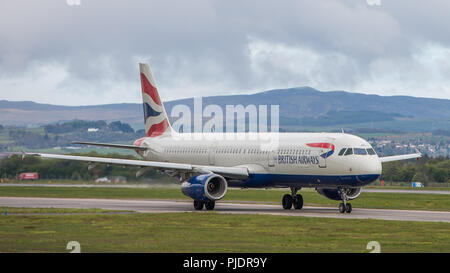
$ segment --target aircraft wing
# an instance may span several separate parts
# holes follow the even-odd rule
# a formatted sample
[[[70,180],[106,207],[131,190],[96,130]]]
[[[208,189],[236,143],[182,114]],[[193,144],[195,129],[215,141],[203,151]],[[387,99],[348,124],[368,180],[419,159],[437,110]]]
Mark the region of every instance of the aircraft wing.
[[[422,154],[420,153],[414,153],[414,154],[396,155],[395,156],[379,157],[379,158],[381,162],[382,163],[394,161],[404,160],[418,158],[422,157]]]
[[[164,162],[150,161],[136,160],[112,158],[93,157],[85,156],[78,156],[54,154],[36,153],[26,153],[23,155],[31,155],[38,156],[42,158],[57,159],[81,161],[93,163],[98,163],[122,165],[129,166],[144,167],[157,169],[189,173],[199,173],[199,174],[212,172],[229,178],[240,179],[244,179],[249,176],[248,169],[244,167],[222,167],[218,166],[196,165]]]

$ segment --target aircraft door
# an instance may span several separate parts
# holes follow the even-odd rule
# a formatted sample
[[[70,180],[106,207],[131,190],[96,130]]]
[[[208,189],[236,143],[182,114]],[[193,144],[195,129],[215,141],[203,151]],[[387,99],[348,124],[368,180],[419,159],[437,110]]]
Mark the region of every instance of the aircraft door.
[[[273,171],[275,168],[275,163],[277,159],[277,152],[274,150],[272,150],[268,152],[268,164],[269,170]]]
[[[321,149],[318,156],[319,162],[319,168],[325,168],[327,167],[326,156],[325,158],[320,155],[322,155],[328,151],[324,149]]]

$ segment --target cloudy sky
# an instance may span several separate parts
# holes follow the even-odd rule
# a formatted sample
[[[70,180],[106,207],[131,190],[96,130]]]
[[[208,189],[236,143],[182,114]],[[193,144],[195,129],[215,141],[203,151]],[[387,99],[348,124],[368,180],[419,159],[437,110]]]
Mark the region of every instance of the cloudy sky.
[[[306,0],[141,0],[0,0],[0,100],[31,100],[36,102],[69,105],[85,105],[141,101],[137,62],[146,61],[150,63],[163,100],[197,96],[249,93],[271,89],[310,86],[320,90],[338,90],[385,95],[407,95],[450,99],[450,0],[324,0],[320,1]]]

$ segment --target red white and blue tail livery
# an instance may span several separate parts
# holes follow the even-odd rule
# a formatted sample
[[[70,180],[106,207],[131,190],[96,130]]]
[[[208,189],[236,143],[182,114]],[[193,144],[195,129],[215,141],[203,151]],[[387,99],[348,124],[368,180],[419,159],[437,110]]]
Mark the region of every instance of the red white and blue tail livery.
[[[142,91],[143,107],[145,127],[146,137],[155,137],[160,136],[164,134],[170,134],[172,131],[165,109],[162,103],[157,90],[156,83],[153,76],[149,65],[144,63],[139,63],[140,71],[140,75]]]

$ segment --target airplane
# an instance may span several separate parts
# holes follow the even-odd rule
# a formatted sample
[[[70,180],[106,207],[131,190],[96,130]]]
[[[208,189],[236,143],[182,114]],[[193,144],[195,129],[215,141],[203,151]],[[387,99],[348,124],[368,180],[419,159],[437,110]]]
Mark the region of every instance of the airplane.
[[[273,132],[252,134],[265,134],[277,137],[277,145],[272,148],[262,148],[266,138],[249,139],[250,133],[221,133],[226,136],[219,140],[215,132],[207,133],[179,133],[172,128],[157,89],[155,80],[148,63],[139,63],[146,136],[137,140],[131,145],[88,142],[73,142],[77,144],[100,146],[135,150],[143,160],[134,160],[40,153],[23,153],[44,158],[83,161],[89,162],[89,170],[99,164],[114,164],[139,167],[136,176],[142,176],[147,170],[154,169],[180,180],[182,193],[192,198],[195,210],[213,210],[216,202],[226,195],[228,187],[241,188],[290,188],[290,194],[283,195],[281,204],[284,209],[303,209],[303,196],[297,193],[301,188],[313,188],[320,194],[332,200],[341,201],[338,208],[340,213],[351,213],[352,207],[350,201],[355,199],[360,195],[362,187],[370,184],[380,177],[382,170],[382,163],[393,161],[412,159],[421,157],[420,152],[402,155],[379,157],[369,143],[361,137],[345,133],[283,133]],[[184,134],[192,134],[187,139]]]

